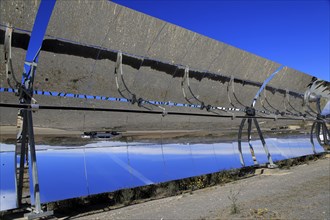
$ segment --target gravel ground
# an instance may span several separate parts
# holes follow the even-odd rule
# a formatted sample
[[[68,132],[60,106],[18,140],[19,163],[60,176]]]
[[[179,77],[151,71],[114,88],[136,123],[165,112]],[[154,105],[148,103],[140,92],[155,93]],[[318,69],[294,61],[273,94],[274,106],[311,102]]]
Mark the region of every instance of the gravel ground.
[[[297,166],[290,169],[259,170],[260,174],[253,177],[229,183],[222,186],[211,187],[177,196],[156,200],[112,210],[105,210],[96,214],[86,213],[66,218],[69,219],[241,219],[316,219],[330,219],[330,159],[328,154],[326,158],[310,162],[307,164]],[[232,200],[227,197],[233,197],[237,199],[236,205],[238,209],[238,213],[232,214]]]

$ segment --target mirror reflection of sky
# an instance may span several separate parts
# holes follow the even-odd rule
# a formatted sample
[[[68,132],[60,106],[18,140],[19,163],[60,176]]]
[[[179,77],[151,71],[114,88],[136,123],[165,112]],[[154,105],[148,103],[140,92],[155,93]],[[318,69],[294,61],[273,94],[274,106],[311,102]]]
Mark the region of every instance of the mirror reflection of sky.
[[[115,191],[116,190],[158,183],[195,176],[241,167],[237,147],[237,142],[231,143],[194,143],[162,144],[135,142],[100,141],[79,147],[41,145],[37,146],[37,156],[41,198],[42,203],[56,201],[83,196]],[[12,209],[16,207],[16,195],[14,175],[14,145],[8,144],[0,144],[0,160],[1,164],[0,173],[0,210]],[[270,138],[266,139],[268,147],[274,161],[314,154],[308,137],[294,138]],[[261,164],[266,163],[267,159],[260,141],[252,141],[257,161]],[[254,165],[247,142],[243,142],[242,146],[246,166]],[[316,152],[323,152],[323,148],[316,143]],[[31,188],[31,196],[34,190]]]
[[[14,152],[1,152],[2,148],[2,144],[0,144],[0,211],[5,210],[16,208],[16,196],[15,183],[14,174],[15,170],[14,161]]]

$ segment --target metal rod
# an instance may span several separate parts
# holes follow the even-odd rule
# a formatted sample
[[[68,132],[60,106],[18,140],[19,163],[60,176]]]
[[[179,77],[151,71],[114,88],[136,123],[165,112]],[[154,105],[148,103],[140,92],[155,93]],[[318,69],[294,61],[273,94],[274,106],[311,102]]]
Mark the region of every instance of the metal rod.
[[[26,157],[25,159],[26,153],[26,148],[27,142],[26,144],[27,136],[27,125],[26,110],[22,110],[20,114],[22,115],[23,119],[23,128],[21,138],[20,160],[19,173],[18,172],[17,186],[17,199],[18,207],[22,206],[21,205],[22,200],[23,188],[24,170],[25,163]]]
[[[326,125],[327,124],[323,122],[322,125],[323,136],[323,140],[325,145],[329,145],[328,138],[327,139],[329,131],[328,130]]]
[[[242,133],[246,119],[244,119],[246,118],[242,119],[239,129],[238,136],[238,148],[240,159],[241,164],[244,168],[245,164],[242,152],[241,139],[242,141]]]
[[[17,108],[35,110],[39,109],[44,110],[68,110],[89,111],[96,111],[113,112],[134,113],[154,114],[158,114],[162,115],[164,111],[157,111],[137,110],[125,109],[105,108],[85,107],[63,106],[56,106],[38,105],[22,104],[18,104],[0,103],[0,107]],[[167,115],[173,115],[190,116],[209,117],[213,117],[232,118],[232,116],[230,115],[208,114],[190,113],[180,112],[167,112]],[[274,118],[272,117],[256,116],[237,116],[235,117],[240,119],[247,118],[254,118],[267,119],[274,120]],[[303,120],[300,118],[278,118],[278,120]]]
[[[267,146],[265,141],[261,130],[259,126],[259,124],[256,118],[252,119],[254,120],[254,123],[256,127],[261,141],[263,145],[264,150],[267,156],[269,163],[271,167],[274,167],[274,164],[272,158],[270,154]]]
[[[38,176],[37,163],[35,146],[34,137],[33,125],[32,112],[30,111],[26,111],[27,120],[28,128],[29,139],[30,153],[31,161],[30,163],[32,167],[32,174],[33,186],[35,205],[35,212],[37,213],[41,213],[42,211],[41,207],[40,194],[39,183]]]
[[[314,122],[312,125],[310,135],[310,141],[312,145],[312,147],[314,154],[316,154],[314,140],[313,141],[314,136],[313,138],[313,134],[315,127],[315,126],[317,123],[318,122]]]
[[[277,73],[281,71],[284,67],[282,64],[278,69],[274,70],[276,71],[274,72],[265,80],[260,88],[253,99],[251,105],[251,107],[255,107],[255,105],[260,96],[260,93],[265,89],[267,84],[272,80]]]
[[[252,157],[255,165],[258,165],[258,163],[256,159],[255,153],[251,142],[251,137],[252,123],[252,119],[248,119],[248,130],[247,128],[248,136],[248,142],[251,154]]]
[[[318,141],[322,146],[322,140],[320,139],[321,123],[317,123],[316,126],[316,136]]]

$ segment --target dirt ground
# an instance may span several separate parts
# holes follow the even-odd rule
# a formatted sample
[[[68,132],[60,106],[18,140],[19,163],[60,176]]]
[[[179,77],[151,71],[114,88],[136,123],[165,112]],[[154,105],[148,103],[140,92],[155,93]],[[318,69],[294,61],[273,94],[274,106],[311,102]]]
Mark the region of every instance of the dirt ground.
[[[326,158],[311,162],[288,169],[273,169],[275,170],[263,169],[257,171],[260,173],[253,177],[233,182],[226,184],[203,189],[180,195],[129,206],[122,208],[111,210],[108,208],[94,212],[83,213],[73,216],[68,216],[63,219],[156,219],[330,219],[330,158],[328,154]],[[237,208],[237,213],[232,214],[234,202]]]

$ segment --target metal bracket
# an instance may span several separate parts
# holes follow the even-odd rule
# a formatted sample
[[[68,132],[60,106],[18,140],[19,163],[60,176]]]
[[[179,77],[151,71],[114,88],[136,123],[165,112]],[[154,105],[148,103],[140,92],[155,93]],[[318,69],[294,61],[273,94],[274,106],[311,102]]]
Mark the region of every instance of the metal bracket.
[[[123,98],[130,100],[131,104],[135,104],[136,100],[137,102],[136,95],[131,92],[127,86],[124,79],[122,67],[122,53],[120,50],[117,54],[117,57],[115,69],[114,73],[115,77],[116,86],[119,93]],[[125,96],[123,93],[123,92],[127,91],[130,97]],[[123,86],[124,88],[121,87]]]
[[[20,156],[20,161],[19,168],[15,170],[16,172],[17,202],[18,206],[21,206],[24,173],[25,161],[28,166],[31,166],[32,172],[32,181],[34,192],[35,206],[34,208],[36,213],[40,214],[44,212],[41,207],[40,193],[38,175],[36,153],[34,137],[33,121],[32,112],[40,108],[37,102],[33,97],[33,87],[34,77],[35,71],[37,67],[36,61],[40,52],[39,48],[32,62],[25,62],[25,65],[29,66],[29,72],[23,74],[22,83],[18,89],[20,95],[19,100],[21,104],[30,104],[32,111],[24,110],[19,110],[17,118],[17,126],[18,130],[17,137],[15,153],[15,167]],[[30,154],[31,163],[27,162],[28,157],[28,150]]]
[[[26,54],[23,73],[20,84],[15,78],[15,74],[11,73],[16,83],[16,89],[18,90],[19,100],[20,104],[32,105],[32,111],[21,109],[18,114],[17,123],[18,130],[15,153],[15,166],[17,194],[17,203],[19,207],[21,205],[25,160],[28,156],[26,154],[29,149],[31,161],[27,164],[31,170],[30,183],[33,190],[35,203],[33,208],[33,212],[27,215],[27,219],[32,219],[50,215],[53,212],[43,212],[41,205],[40,194],[40,190],[38,177],[37,162],[34,136],[33,119],[32,114],[34,110],[39,109],[35,99],[33,99],[33,86],[38,58],[44,37],[56,0],[47,0],[49,1],[41,0],[34,23],[34,25],[29,43]],[[7,79],[9,74],[9,67],[12,71],[11,54],[11,37],[12,29],[6,29],[6,41],[5,52]],[[18,156],[20,156],[20,162],[18,170],[17,165]]]
[[[318,141],[320,145],[329,145],[330,143],[330,134],[329,129],[328,129],[325,121],[321,120],[322,121],[315,121],[312,126],[311,129],[310,138],[310,142],[311,142],[314,154],[316,154],[314,140],[313,141],[314,132],[314,128],[315,130],[315,134]],[[322,139],[324,140],[321,140],[321,134],[323,138]]]
[[[125,82],[124,77],[122,66],[122,53],[120,50],[117,54],[117,57],[115,69],[114,73],[115,77],[116,86],[119,93],[122,97],[130,101],[131,104],[136,104],[140,107],[142,107],[149,110],[153,110],[151,108],[144,105],[144,104],[148,104],[152,106],[154,106],[161,109],[163,113],[162,112],[162,116],[164,116],[168,113],[166,113],[166,109],[149,101],[142,98],[137,98],[136,94],[130,91]],[[129,97],[125,96],[123,92],[127,91]],[[121,87],[123,86],[124,88]]]
[[[258,122],[256,118],[247,118],[249,119],[244,118],[241,122],[238,133],[238,148],[240,159],[241,165],[244,166],[245,166],[244,157],[243,157],[241,141],[242,143],[242,133],[246,120],[248,120],[248,130],[247,128],[248,136],[248,141],[251,154],[255,165],[258,165],[254,151],[251,141],[252,121],[254,122],[256,128],[260,139],[262,143],[263,147],[268,159],[269,167],[269,168],[273,168],[277,167],[273,162],[272,158],[270,154],[264,138]]]
[[[18,88],[20,83],[17,80],[13,69],[12,58],[12,35],[13,29],[11,25],[9,23],[8,26],[6,28],[4,44],[4,59],[6,75],[7,82],[10,88],[15,89],[17,89]],[[11,77],[14,82],[14,85],[12,85],[11,81]]]
[[[330,133],[328,127],[327,129],[326,120],[326,116],[321,115],[321,98],[324,98],[328,100],[330,99],[330,83],[320,80],[316,79],[318,78],[313,78],[308,90],[304,93],[304,100],[303,105],[306,111],[306,107],[313,113],[315,114],[314,119],[315,120],[311,128],[310,137],[310,141],[312,145],[313,151],[315,154],[315,146],[313,138],[314,133],[314,129],[318,141],[320,145],[329,145],[330,141]],[[310,105],[311,101],[316,103],[316,111],[311,108]],[[323,140],[321,140],[321,135],[323,136]]]
[[[267,90],[264,90],[263,93],[264,98],[262,99],[261,97],[260,102],[260,103],[263,108],[268,116],[269,115],[272,113],[269,109],[265,107],[265,97],[266,99],[265,95],[265,91]]]
[[[252,119],[248,119],[248,131],[247,129],[248,135],[248,142],[250,150],[250,152],[252,156],[253,162],[254,160],[254,165],[258,165],[258,164],[255,154],[252,144],[251,139],[252,139],[251,135],[252,125]]]
[[[16,149],[15,152],[15,159],[16,163],[19,155],[20,161],[19,170],[16,169],[16,176],[17,198],[17,203],[20,207],[22,196],[23,182],[25,162],[28,158],[26,154],[29,148],[31,161],[27,165],[31,166],[32,170],[32,179],[35,203],[35,213],[43,213],[41,206],[40,197],[40,193],[38,176],[36,156],[36,151],[35,146],[33,126],[32,111],[24,110],[20,110],[18,114],[18,120],[17,126],[19,130],[17,137]],[[36,108],[40,107],[35,104],[31,104],[31,99],[27,95],[21,99],[21,103],[30,104]]]
[[[201,110],[205,109],[206,111],[211,112],[218,115],[223,115],[216,111],[217,110],[218,110],[222,112],[225,112],[230,114],[232,119],[236,117],[235,116],[234,113],[229,112],[226,110],[222,108],[210,105],[206,105],[203,101],[199,99],[199,95],[195,95],[190,85],[189,68],[187,65],[184,70],[184,75],[181,82],[181,87],[184,98],[191,104],[192,104],[196,105],[196,104],[192,102],[191,100],[195,100],[200,103],[198,105],[199,105]],[[190,99],[188,96],[185,88],[185,86],[192,97]]]
[[[263,91],[264,93],[264,97],[266,101],[272,108],[276,110],[275,114],[278,114],[280,111],[277,109],[271,106],[267,99],[266,93],[266,89],[265,89],[267,85],[275,76],[277,74],[282,71],[282,70],[288,68],[282,65],[273,72],[263,83],[260,88],[257,92],[252,101],[251,106],[252,107],[254,108],[256,103],[260,97],[260,95]]]
[[[284,68],[283,66],[280,66],[277,70],[270,75],[263,83],[259,90],[258,90],[251,103],[251,106],[245,108],[246,116],[251,117],[247,119],[246,118],[242,119],[239,129],[238,134],[238,148],[240,156],[241,166],[245,166],[244,158],[243,158],[241,142],[242,140],[242,133],[246,120],[248,120],[248,141],[251,153],[254,160],[254,163],[257,164],[256,159],[251,141],[251,137],[252,121],[253,120],[259,136],[260,141],[261,140],[263,147],[268,159],[270,169],[271,168],[275,168],[276,166],[273,162],[272,158],[270,154],[264,138],[258,122],[256,117],[255,119],[256,113],[255,106],[260,96],[261,92],[265,91],[265,89],[267,85],[274,76]],[[266,95],[264,94],[265,99],[266,99]]]
[[[273,106],[269,101],[266,94],[267,91],[265,90],[263,91],[264,101],[266,101],[267,105],[272,109],[273,109],[274,112],[273,112],[269,110],[269,112],[270,112],[276,116],[277,115],[279,115],[283,113],[278,109]]]
[[[231,86],[231,90],[234,97],[238,104],[245,108],[245,105],[240,102],[236,95],[235,90],[234,84],[235,79],[233,75],[232,75],[227,85],[227,97],[229,101],[229,103],[233,106],[231,107],[237,108],[238,108],[238,107],[234,105],[232,100],[230,96],[230,88]]]
[[[199,95],[195,95],[190,86],[189,68],[187,65],[184,70],[184,75],[181,82],[181,87],[183,95],[187,102],[191,103],[189,104],[195,104],[190,101],[193,100],[197,100],[195,101],[199,102],[200,108],[202,110],[207,107],[206,106],[205,103],[199,99]],[[189,99],[185,89],[186,86],[189,92],[192,97],[190,98]]]
[[[317,116],[320,112],[320,108],[319,103],[318,103],[321,97],[315,94],[309,89],[304,93],[304,97],[303,106],[306,112],[310,112],[312,116],[317,117]],[[316,112],[310,105],[311,102],[316,102],[317,108]]]
[[[302,116],[300,117],[304,118],[303,115],[305,115],[294,107],[292,105],[290,99],[290,91],[288,90],[286,90],[286,93],[285,93],[283,101],[284,105],[286,111],[291,113],[292,114],[296,115],[295,113],[291,112],[291,110],[288,110],[286,102],[288,103],[288,104],[291,108],[291,109],[299,115],[297,116]]]

